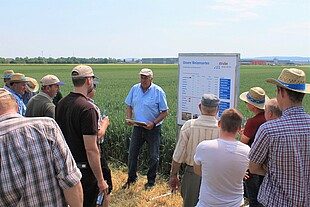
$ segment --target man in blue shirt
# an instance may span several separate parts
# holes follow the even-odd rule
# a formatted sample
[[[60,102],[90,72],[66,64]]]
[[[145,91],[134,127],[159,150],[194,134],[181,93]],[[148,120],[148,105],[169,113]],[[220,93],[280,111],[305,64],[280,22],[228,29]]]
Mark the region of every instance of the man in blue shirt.
[[[123,189],[129,188],[131,184],[135,183],[138,177],[136,173],[139,154],[141,148],[146,141],[150,157],[149,164],[149,169],[147,175],[148,182],[145,185],[145,189],[149,189],[155,185],[156,172],[159,164],[159,158],[161,127],[163,120],[168,114],[168,107],[165,93],[161,87],[153,83],[152,84],[153,76],[152,69],[144,68],[140,72],[140,83],[134,85],[131,89],[125,101],[127,106],[126,111],[127,118],[126,121],[126,125],[133,126],[133,131],[129,147],[128,164],[128,177],[127,182],[123,185]],[[144,122],[144,125],[137,125],[137,122]],[[130,121],[134,118],[136,123]]]
[[[9,81],[10,88],[6,88],[9,92],[15,96],[16,102],[18,106],[18,113],[23,116],[25,116],[26,108],[26,106],[23,101],[22,96],[24,95],[26,88],[26,83],[28,82],[28,78],[26,78],[24,74],[20,73],[14,73]]]

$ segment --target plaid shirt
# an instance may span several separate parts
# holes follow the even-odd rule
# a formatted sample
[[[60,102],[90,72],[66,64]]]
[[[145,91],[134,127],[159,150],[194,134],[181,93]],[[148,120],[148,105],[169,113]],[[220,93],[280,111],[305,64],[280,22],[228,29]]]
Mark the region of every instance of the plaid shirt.
[[[268,169],[258,195],[258,201],[267,207],[273,207],[277,206],[286,207],[297,207],[310,206],[310,117],[302,107],[292,107],[284,111],[281,118],[267,122],[260,127],[257,133],[249,155],[250,161],[259,164],[267,163]]]
[[[72,187],[78,183],[81,178],[81,174],[79,170],[76,166],[75,162],[61,132],[59,127],[53,119],[45,117],[35,118],[25,118],[16,113],[11,113],[0,116],[0,181],[0,206],[67,206],[62,190]]]

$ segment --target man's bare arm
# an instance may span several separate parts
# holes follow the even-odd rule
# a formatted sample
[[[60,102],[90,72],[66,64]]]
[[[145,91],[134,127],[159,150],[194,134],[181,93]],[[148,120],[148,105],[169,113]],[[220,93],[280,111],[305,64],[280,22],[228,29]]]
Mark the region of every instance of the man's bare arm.
[[[63,189],[64,196],[68,205],[74,207],[82,207],[83,205],[83,191],[81,183],[81,181],[74,186],[68,189]]]
[[[97,144],[97,135],[83,135],[83,138],[86,152],[87,156],[88,162],[93,173],[97,180],[99,189],[99,192],[101,192],[105,190],[107,190],[108,186],[104,180],[102,172],[100,158],[100,153]]]
[[[202,174],[201,165],[196,165],[198,164],[194,163],[194,171],[197,175],[202,176]]]
[[[260,165],[253,162],[249,161],[249,167],[250,173],[259,175],[263,175],[264,176],[266,172],[266,171],[263,167],[263,165]]]

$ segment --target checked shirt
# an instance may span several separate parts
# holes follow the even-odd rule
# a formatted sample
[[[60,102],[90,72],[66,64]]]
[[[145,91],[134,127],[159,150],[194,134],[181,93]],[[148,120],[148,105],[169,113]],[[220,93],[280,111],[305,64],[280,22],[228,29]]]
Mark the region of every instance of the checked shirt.
[[[278,119],[266,122],[259,129],[249,155],[249,160],[257,164],[261,164],[266,163],[268,167],[265,177],[260,189],[258,197],[258,201],[267,207],[273,207],[277,206],[286,207],[297,207],[310,206],[310,116],[305,111],[303,107],[292,107],[283,111],[283,115]]]
[[[81,174],[75,163],[70,151],[58,126],[54,120],[46,117],[34,118],[25,118],[16,113],[11,113],[0,116],[0,206],[20,206],[67,206],[65,200],[62,189],[67,189],[76,185],[81,180]]]

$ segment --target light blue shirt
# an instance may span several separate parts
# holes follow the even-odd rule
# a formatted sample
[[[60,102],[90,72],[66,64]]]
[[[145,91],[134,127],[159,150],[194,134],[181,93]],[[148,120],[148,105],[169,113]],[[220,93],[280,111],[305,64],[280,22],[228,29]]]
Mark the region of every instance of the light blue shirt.
[[[167,103],[166,99],[166,95],[162,88],[161,87],[157,85],[152,83],[145,93],[143,93],[141,83],[137,83],[139,84],[134,85],[131,89],[125,100],[125,102],[128,106],[132,107],[134,114],[134,118],[136,121],[145,122],[151,122],[155,120],[160,114],[161,112],[169,109]],[[158,125],[162,124],[163,120],[157,124]]]
[[[23,96],[17,93],[13,90],[10,88],[6,87],[5,89],[9,91],[9,92],[15,96],[16,102],[18,105],[18,113],[23,116],[25,116],[26,110],[26,106],[23,101],[22,97]]]

